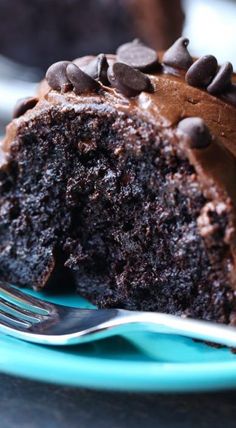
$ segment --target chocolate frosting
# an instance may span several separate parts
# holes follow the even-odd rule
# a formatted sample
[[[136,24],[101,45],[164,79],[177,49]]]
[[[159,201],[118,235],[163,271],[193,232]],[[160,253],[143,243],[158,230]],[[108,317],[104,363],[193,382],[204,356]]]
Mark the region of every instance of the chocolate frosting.
[[[185,81],[183,73],[178,75],[168,74],[161,72],[155,74],[149,75],[154,88],[154,93],[141,92],[137,97],[129,99],[123,96],[114,89],[109,87],[103,86],[99,94],[89,93],[77,96],[72,91],[61,95],[56,91],[51,90],[45,80],[40,84],[38,94],[40,100],[34,109],[29,111],[21,117],[12,121],[12,122],[7,128],[6,137],[2,143],[2,156],[7,155],[13,136],[13,129],[17,127],[23,121],[28,120],[32,116],[40,114],[44,103],[61,104],[65,105],[72,104],[86,103],[94,102],[108,104],[118,109],[125,111],[130,114],[137,114],[142,116],[147,120],[154,122],[159,129],[166,129],[179,136],[176,126],[181,119],[194,116],[201,117],[205,122],[214,136],[215,140],[211,147],[208,151],[204,150],[201,154],[201,158],[204,158],[204,153],[207,156],[209,150],[214,151],[214,159],[219,151],[220,157],[224,152],[224,157],[231,158],[230,152],[233,156],[233,161],[236,154],[236,127],[235,123],[236,115],[236,108],[217,97],[211,95],[205,91],[188,85]],[[77,65],[87,64],[94,57],[89,56],[74,60]],[[204,170],[207,170],[209,164],[204,161]],[[114,60],[115,56],[108,56],[110,62]],[[217,172],[220,174],[220,167]],[[236,81],[235,74],[233,80]]]
[[[205,90],[190,86],[185,81],[184,74],[180,72],[173,74],[168,68],[165,72],[159,70],[154,74],[148,74],[154,89],[153,93],[141,92],[137,97],[127,98],[115,89],[101,84],[101,90],[97,93],[91,92],[77,96],[73,91],[62,93],[50,89],[47,82],[43,81],[38,90],[39,101],[35,107],[19,118],[15,119],[8,125],[5,139],[2,143],[2,154],[0,158],[3,168],[7,163],[7,156],[18,127],[30,120],[41,115],[43,111],[55,107],[62,109],[74,109],[79,111],[85,107],[102,106],[132,115],[136,115],[154,124],[164,138],[168,137],[183,151],[194,166],[200,183],[201,183],[204,195],[217,204],[225,201],[225,208],[229,204],[234,204],[236,210],[236,107],[209,93]],[[188,137],[178,130],[177,126],[180,121],[188,117],[199,117],[204,120],[212,135],[212,142],[208,147],[201,149],[191,149],[187,142]],[[236,245],[235,218],[232,232],[228,238],[232,254],[236,262]],[[86,57],[81,59],[77,59],[75,63],[82,68],[82,64],[87,64],[93,57]],[[236,268],[233,273],[233,282],[236,283]],[[107,61],[112,62],[116,58],[110,55]],[[236,81],[235,74],[232,82]]]
[[[236,108],[217,97],[211,95],[206,91],[190,86],[185,82],[183,73],[176,75],[160,72],[149,76],[154,88],[154,93],[143,92],[135,98],[126,98],[112,88],[103,86],[99,94],[89,93],[77,96],[72,91],[61,95],[56,91],[51,90],[45,80],[40,84],[38,94],[40,100],[34,109],[30,110],[21,117],[12,121],[7,128],[6,136],[1,145],[2,149],[1,158],[3,164],[9,150],[14,132],[22,121],[28,120],[41,112],[47,103],[51,104],[63,104],[63,108],[71,104],[106,103],[130,114],[142,115],[145,120],[152,121],[158,128],[172,133],[178,139],[184,139],[176,129],[178,123],[181,119],[194,116],[201,117],[207,125],[215,138],[213,143],[208,150],[203,150],[196,155],[191,154],[191,161],[194,158],[204,166],[204,173],[210,175],[212,171],[212,164],[211,159],[219,157],[220,161],[217,170],[214,174],[214,180],[218,177],[217,181],[223,188],[227,181],[227,189],[231,195],[235,193],[233,184],[229,187],[228,178],[229,170],[225,168],[226,158],[230,165],[230,169],[235,168],[236,146]],[[89,56],[74,60],[77,65],[88,63],[94,57]],[[109,62],[116,57],[109,55]],[[213,152],[210,157],[208,151]],[[233,80],[236,81],[235,74]]]

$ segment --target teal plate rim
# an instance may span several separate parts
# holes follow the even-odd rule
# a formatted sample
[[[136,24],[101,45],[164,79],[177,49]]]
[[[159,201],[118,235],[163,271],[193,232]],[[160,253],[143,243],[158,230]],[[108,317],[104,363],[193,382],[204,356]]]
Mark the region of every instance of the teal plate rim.
[[[146,392],[173,392],[206,391],[236,388],[236,355],[226,348],[216,349],[202,343],[178,336],[159,335],[138,332],[135,336],[118,337],[75,347],[45,347],[21,341],[8,336],[0,335],[0,372],[35,380],[75,387],[81,387],[121,391]],[[89,303],[76,296],[62,296],[52,297],[41,295],[47,300],[74,306],[89,307]]]

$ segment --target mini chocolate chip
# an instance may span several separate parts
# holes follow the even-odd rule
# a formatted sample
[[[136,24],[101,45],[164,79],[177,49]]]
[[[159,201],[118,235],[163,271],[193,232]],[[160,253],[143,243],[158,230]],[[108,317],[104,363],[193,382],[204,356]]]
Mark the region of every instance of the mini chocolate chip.
[[[202,88],[204,88],[208,86],[215,75],[216,74],[218,65],[215,57],[211,55],[207,55],[201,57],[192,64],[192,65],[187,72],[185,78],[187,83],[192,86]]]
[[[132,43],[128,43],[120,47],[117,51],[117,58],[118,62],[124,63],[134,68],[144,71],[149,71],[153,70],[154,66],[158,66],[158,56],[156,51],[142,44],[138,40],[134,40]]]
[[[66,92],[72,89],[71,83],[70,82],[67,77],[66,72],[67,65],[71,63],[68,61],[60,61],[51,65],[48,69],[46,73],[46,79],[50,87],[55,90],[58,91]]]
[[[221,66],[218,71],[216,75],[210,84],[207,88],[207,91],[213,95],[221,93],[228,89],[231,84],[231,79],[233,71],[233,67],[231,63],[227,62]]]
[[[88,55],[86,56],[80,57],[73,60],[72,62],[74,63],[80,68],[84,71],[84,69],[87,65],[93,61],[94,61],[95,57],[92,55]]]
[[[236,84],[231,84],[231,85],[227,91],[222,94],[221,93],[221,98],[225,101],[231,104],[236,107]]]
[[[69,80],[72,84],[74,88],[74,93],[79,94],[85,93],[91,91],[93,92],[98,90],[100,87],[99,83],[94,79],[83,71],[73,63],[71,63],[67,66],[66,71],[66,73]]]
[[[109,65],[105,54],[100,54],[95,58],[90,59],[92,60],[86,62],[85,60],[84,64],[81,60],[81,67],[79,64],[79,60],[75,60],[75,64],[87,74],[94,79],[98,80],[105,85],[109,85],[109,82],[107,76],[107,72]]]
[[[34,108],[38,101],[38,98],[34,97],[28,97],[20,99],[19,99],[16,104],[13,111],[13,118],[17,118],[21,116],[28,110]]]
[[[187,47],[189,43],[189,39],[182,37],[181,37],[164,53],[163,58],[163,63],[169,66],[186,70],[192,65],[193,61],[192,57],[191,56],[188,51]]]
[[[107,73],[109,66],[106,56],[107,55],[101,54],[97,56],[97,66],[98,80],[105,85],[109,85],[109,81],[107,75]]]
[[[201,118],[197,117],[190,117],[184,119],[180,121],[177,128],[187,135],[190,139],[190,148],[195,149],[199,149],[206,148],[211,143],[212,139],[210,132],[204,121]]]
[[[82,71],[94,79],[98,79],[98,64],[97,57],[95,57],[89,62],[85,65],[81,66],[77,63],[76,64]]]
[[[124,50],[126,50],[131,47],[135,45],[141,45],[142,47],[142,42],[137,38],[131,41],[132,42],[127,42],[119,46],[116,51],[116,55],[118,55]]]
[[[147,76],[140,71],[133,68],[123,63],[116,62],[116,63],[109,67],[108,72],[108,78],[112,86],[119,90],[123,94],[128,97],[133,97],[137,95],[143,91],[147,91],[148,92],[153,90],[150,80]]]

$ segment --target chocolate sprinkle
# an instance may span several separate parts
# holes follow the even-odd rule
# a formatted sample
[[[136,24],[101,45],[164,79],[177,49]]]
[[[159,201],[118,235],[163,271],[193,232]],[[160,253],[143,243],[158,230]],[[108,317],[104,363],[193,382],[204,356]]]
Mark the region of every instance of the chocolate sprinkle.
[[[124,95],[128,97],[133,97],[139,95],[143,91],[151,92],[153,89],[149,78],[144,74],[140,71],[133,68],[126,64],[117,62],[108,68],[108,78],[112,86],[118,90]]]
[[[212,140],[212,138],[209,130],[202,118],[196,117],[188,117],[190,118],[186,118],[179,122],[178,127],[179,131],[180,130],[188,136],[190,140],[189,142],[191,150],[192,149],[202,149],[208,147]]]
[[[221,97],[223,100],[231,104],[236,107],[236,84],[232,84],[227,91],[222,94]]]
[[[55,90],[58,91],[66,92],[72,89],[71,83],[70,82],[67,77],[66,72],[67,67],[70,62],[68,61],[60,61],[51,65],[48,69],[46,73],[46,79],[50,87]]]
[[[34,97],[27,97],[25,98],[19,99],[16,104],[13,111],[13,118],[17,118],[21,116],[27,111],[30,109],[34,108],[38,101],[38,98]]]
[[[192,65],[187,72],[185,78],[187,83],[192,86],[196,87],[203,88],[207,87],[210,83],[215,75],[216,74],[218,65],[215,57],[211,55],[207,55],[201,57],[192,64]]]
[[[94,92],[98,90],[99,90],[100,86],[98,82],[79,68],[75,64],[71,63],[67,66],[66,71],[66,73],[69,80],[72,84],[74,89],[75,94],[80,94],[85,93],[90,91]]]
[[[188,51],[187,47],[189,43],[189,39],[182,37],[181,37],[164,53],[163,58],[163,63],[174,68],[178,68],[186,70],[192,65],[193,61],[191,56]]]
[[[158,66],[158,56],[156,51],[142,44],[138,40],[134,40],[134,41],[121,46],[117,51],[117,61],[128,65],[139,70],[146,71],[153,71],[154,67]]]
[[[233,67],[231,63],[227,62],[221,66],[218,71],[216,75],[210,84],[207,88],[207,91],[212,94],[215,95],[215,94],[219,94],[226,91],[230,86],[231,84],[231,80],[233,71]]]

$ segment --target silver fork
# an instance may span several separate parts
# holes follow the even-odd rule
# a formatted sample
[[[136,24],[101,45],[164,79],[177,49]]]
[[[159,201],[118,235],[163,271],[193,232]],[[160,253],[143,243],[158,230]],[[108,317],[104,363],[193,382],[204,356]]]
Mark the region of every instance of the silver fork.
[[[138,329],[167,334],[181,335],[192,338],[216,343],[232,347],[236,347],[236,328],[213,323],[212,322],[195,320],[161,313],[130,311],[119,309],[83,309],[70,307],[46,302],[38,298],[35,298],[19,290],[8,283],[0,281],[0,332],[13,336],[16,338],[45,345],[67,345],[80,344],[114,335],[125,333]]]

